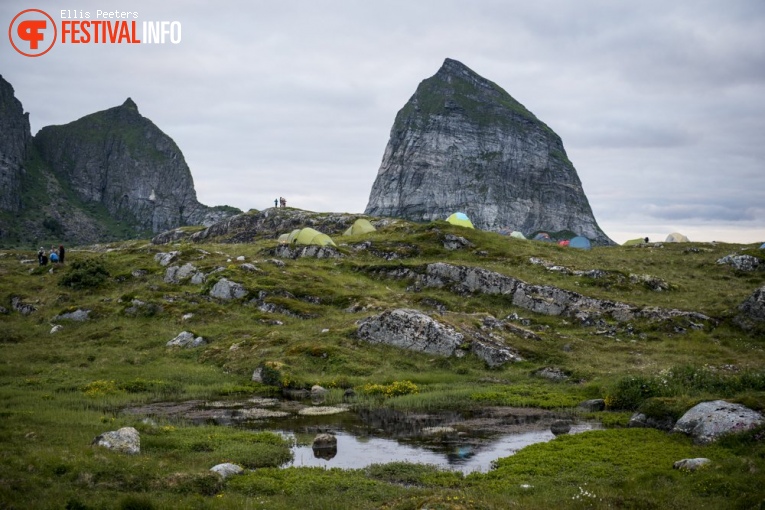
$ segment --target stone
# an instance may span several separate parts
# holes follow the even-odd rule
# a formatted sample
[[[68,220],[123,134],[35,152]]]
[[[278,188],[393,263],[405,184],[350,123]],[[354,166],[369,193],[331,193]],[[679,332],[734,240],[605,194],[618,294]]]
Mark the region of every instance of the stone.
[[[166,252],[168,253],[162,252],[156,253],[154,257],[155,262],[158,262],[162,266],[167,266],[176,260],[181,253],[178,251]]]
[[[754,291],[745,301],[740,304],[738,308],[739,313],[734,320],[739,326],[745,329],[751,329],[757,325],[761,326],[765,319],[765,285]]]
[[[464,340],[464,336],[453,328],[440,323],[423,313],[416,310],[406,309],[398,309],[385,312],[381,315],[363,320],[359,323],[357,334],[359,339],[374,344],[384,344],[418,352],[448,356],[454,355],[456,350],[460,347]]]
[[[259,365],[253,372],[251,379],[251,381],[259,383],[263,383],[262,373],[263,371],[263,367]]]
[[[579,403],[577,407],[582,410],[589,412],[597,412],[604,411],[606,406],[604,399],[591,399]]]
[[[335,435],[326,433],[321,433],[314,437],[312,444],[312,449],[337,449],[337,439]]]
[[[690,435],[696,443],[705,444],[713,442],[723,435],[738,432],[742,432],[753,428],[765,422],[762,414],[739,404],[730,403],[722,400],[701,402],[689,410],[678,420],[673,429],[674,432],[680,432]]]
[[[260,269],[255,266],[254,264],[248,263],[244,263],[240,265],[241,270],[242,269],[248,272],[260,272]]]
[[[137,430],[132,427],[124,427],[114,431],[106,432],[98,436],[93,440],[92,444],[114,450],[124,453],[134,455],[140,453],[140,436]]]
[[[571,431],[571,422],[567,420],[556,420],[551,424],[550,429],[555,436],[567,434]]]
[[[344,407],[324,406],[316,406],[312,407],[306,407],[297,412],[302,416],[326,416],[338,414],[343,413],[348,411],[348,409]]]
[[[63,326],[59,325],[54,325],[50,331],[50,334],[54,334],[62,330],[63,328]]]
[[[83,309],[77,309],[77,310],[55,316],[52,320],[54,321],[67,320],[78,322],[83,322],[89,320],[89,315],[91,312],[91,310]]]
[[[167,342],[166,347],[173,347],[194,348],[206,345],[207,343],[205,339],[201,337],[197,337],[192,333],[185,331],[183,331],[173,339]]]
[[[320,246],[310,245],[306,246],[296,245],[284,245],[277,246],[274,250],[274,255],[280,257],[289,259],[306,258],[326,259],[329,258],[342,258],[343,256],[337,249],[331,246]]]
[[[238,256],[237,255],[236,260],[242,262],[245,260],[245,257],[243,256]]]
[[[443,246],[446,250],[451,251],[457,250],[465,248],[474,247],[474,243],[471,242],[463,237],[457,236],[450,234],[444,235]]]
[[[219,475],[224,480],[232,476],[241,474],[245,471],[242,467],[232,463],[223,463],[212,467],[210,471],[215,473]]]
[[[672,468],[675,469],[693,472],[698,470],[707,466],[711,463],[711,460],[707,458],[694,458],[690,459],[683,459],[674,463]]]
[[[325,396],[328,392],[329,391],[319,385],[313,385],[311,389],[311,394],[312,398],[315,397],[321,397]]]
[[[735,270],[743,272],[752,272],[761,269],[765,269],[765,263],[760,258],[750,255],[742,254],[744,255],[731,254],[717,260],[717,265],[728,265],[734,268]]]
[[[178,284],[190,278],[199,273],[198,269],[192,263],[187,263],[182,266],[172,266],[167,269],[163,280],[167,283]]]
[[[650,417],[640,412],[636,412],[631,417],[627,425],[628,428],[653,428],[665,431],[671,431],[675,425],[675,421],[671,416],[655,417]]]
[[[568,380],[570,378],[561,369],[553,367],[545,367],[534,374],[538,376],[552,381],[559,382]]]
[[[193,318],[195,314],[191,313],[187,313],[187,314],[182,315],[181,320],[183,321],[187,321]]]
[[[247,294],[247,290],[240,284],[229,280],[225,278],[221,278],[213,287],[210,291],[210,296],[216,298],[224,300],[239,299],[245,297]]]
[[[13,310],[18,312],[25,316],[29,315],[37,311],[36,307],[30,304],[23,302],[21,298],[17,296],[13,296],[11,299],[11,305]]]
[[[371,191],[365,214],[381,217],[403,218],[419,222],[443,220],[456,211],[465,212],[478,229],[494,231],[508,227],[528,233],[540,230],[553,231],[572,230],[600,244],[614,244],[598,226],[576,171],[567,156],[560,137],[502,89],[458,61],[446,59],[436,75],[421,82],[414,94],[397,114],[379,170]]]

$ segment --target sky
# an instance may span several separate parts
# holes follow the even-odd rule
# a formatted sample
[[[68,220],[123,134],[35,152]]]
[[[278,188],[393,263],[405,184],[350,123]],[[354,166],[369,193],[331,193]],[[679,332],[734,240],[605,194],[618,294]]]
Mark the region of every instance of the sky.
[[[133,99],[142,113],[178,143],[190,168],[199,200],[206,205],[231,205],[244,210],[271,207],[275,197],[285,196],[287,205],[314,211],[363,213],[395,118],[421,81],[435,74],[446,57],[456,59],[503,88],[561,136],[568,157],[574,163],[599,226],[616,242],[643,236],[659,242],[672,232],[681,232],[694,241],[765,242],[765,3],[761,0],[643,0],[637,3],[608,0],[406,0],[224,0],[216,2],[197,0],[37,0],[1,2],[0,18],[5,28],[22,9],[44,9],[61,27],[61,10],[89,12],[94,21],[98,10],[136,13],[140,38],[143,21],[180,21],[182,39],[176,44],[61,44],[60,38],[47,54],[32,59],[16,53],[5,34],[0,45],[0,74],[11,83],[30,118],[33,134],[46,125],[63,124]]]

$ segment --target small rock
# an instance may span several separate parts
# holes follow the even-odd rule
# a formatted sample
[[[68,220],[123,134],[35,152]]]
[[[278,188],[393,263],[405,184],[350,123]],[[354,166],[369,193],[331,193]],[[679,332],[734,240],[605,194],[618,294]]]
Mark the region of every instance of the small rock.
[[[321,386],[319,385],[313,385],[311,389],[311,396],[314,397],[322,397],[326,395],[327,394],[327,390]]]
[[[131,273],[131,275],[135,278],[139,278],[144,276],[148,273],[146,272],[148,271],[140,269],[138,270],[133,270]]]
[[[131,455],[140,453],[140,436],[137,430],[132,427],[123,427],[116,431],[106,432],[98,436],[93,440],[92,444],[114,450]]]
[[[1,314],[5,315],[9,313],[8,309],[7,309],[4,307],[0,306],[0,314]]]
[[[322,329],[321,332],[322,333],[327,333],[331,330],[324,328],[326,329]]]
[[[343,401],[346,402],[351,400],[356,397],[356,394],[353,388],[347,388],[344,392],[343,397]]]
[[[77,322],[83,322],[89,319],[90,310],[77,309],[73,312],[65,313],[54,317],[53,319],[54,321],[63,320],[69,320]]]
[[[219,475],[224,480],[232,476],[244,473],[243,472],[243,468],[235,464],[231,463],[225,463],[219,464],[209,470]]]
[[[629,428],[654,428],[659,430],[668,431],[672,430],[675,424],[675,420],[670,416],[665,416],[661,418],[649,417],[642,413],[633,413],[627,426]]]
[[[672,468],[676,469],[688,471],[693,472],[708,465],[712,461],[707,458],[693,458],[691,459],[683,459],[674,463]]]
[[[333,434],[323,433],[319,433],[314,439],[312,443],[312,449],[337,449],[337,438]]]
[[[463,237],[457,236],[451,234],[447,234],[444,238],[443,245],[446,250],[452,251],[468,247],[474,247],[475,245],[471,242]]]
[[[195,337],[194,334],[186,331],[183,331],[177,336],[166,344],[167,347],[178,347],[193,348],[202,346],[208,343],[201,337]]]
[[[567,420],[555,420],[551,425],[550,429],[552,433],[556,436],[570,433],[571,427],[571,422]]]
[[[13,296],[11,299],[12,309],[26,316],[38,310],[37,308],[30,304],[24,303],[19,296]]]
[[[240,265],[240,269],[250,272],[260,272],[260,269],[258,268],[254,265],[250,263],[244,263]]]
[[[259,366],[253,372],[251,379],[254,382],[263,383],[262,374],[262,372],[263,368]]]
[[[546,367],[536,372],[537,376],[554,381],[564,381],[570,379],[561,369],[553,367]]]
[[[241,262],[245,260],[245,257],[243,256],[238,256],[236,259],[236,260]]]
[[[185,321],[189,320],[194,317],[194,314],[192,313],[187,313],[182,316],[182,320]]]
[[[240,284],[236,282],[230,281],[225,278],[221,278],[213,287],[210,291],[210,296],[216,298],[225,300],[238,299],[242,298],[247,295],[247,290]]]
[[[181,253],[178,251],[171,252],[165,253],[162,252],[155,254],[154,260],[163,266],[167,266],[176,260]]]
[[[60,325],[54,325],[50,331],[50,334],[54,334],[63,329],[64,328]]]

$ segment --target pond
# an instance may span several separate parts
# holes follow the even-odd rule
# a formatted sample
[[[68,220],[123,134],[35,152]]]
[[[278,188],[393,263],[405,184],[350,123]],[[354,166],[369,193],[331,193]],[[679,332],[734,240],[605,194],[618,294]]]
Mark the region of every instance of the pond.
[[[245,401],[224,401],[212,402],[198,401],[159,403],[126,409],[126,413],[140,416],[182,420],[200,424],[213,424],[272,431],[294,439],[293,460],[284,466],[312,466],[356,469],[375,464],[394,462],[424,463],[467,473],[488,471],[496,459],[509,456],[526,446],[551,440],[555,437],[549,427],[557,420],[564,419],[571,424],[570,434],[600,428],[599,423],[577,422],[576,416],[532,408],[486,407],[466,413],[447,412],[429,413],[402,412],[385,408],[353,410],[349,405],[317,406],[308,402],[255,397]],[[337,440],[336,448],[315,450],[312,446],[317,434],[332,434]]]

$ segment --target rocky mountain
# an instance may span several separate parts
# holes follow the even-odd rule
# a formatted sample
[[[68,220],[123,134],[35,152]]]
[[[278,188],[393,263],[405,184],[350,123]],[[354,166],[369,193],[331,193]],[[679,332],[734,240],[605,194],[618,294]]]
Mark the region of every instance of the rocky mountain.
[[[13,86],[0,76],[0,210],[15,212],[19,211],[21,207],[20,195],[23,172],[23,166],[31,139],[31,134],[28,113],[24,113],[22,104],[15,96]]]
[[[73,245],[147,236],[186,225],[210,225],[242,211],[229,207],[207,207],[197,200],[192,176],[181,151],[172,139],[139,112],[135,103],[129,98],[120,106],[92,114],[65,125],[44,127],[32,138],[28,119],[10,84],[0,78],[0,221],[0,241],[6,244],[64,242]]]
[[[560,137],[496,84],[480,76],[458,61],[446,59],[439,71],[433,76],[421,82],[413,96],[397,114],[373,188],[364,214],[405,218],[414,221],[429,221],[446,218],[455,211],[464,211],[478,228],[495,231],[505,228],[522,231],[527,234],[542,230],[550,232],[568,231],[585,236],[599,244],[614,244],[597,224],[575,168],[567,156]]]

